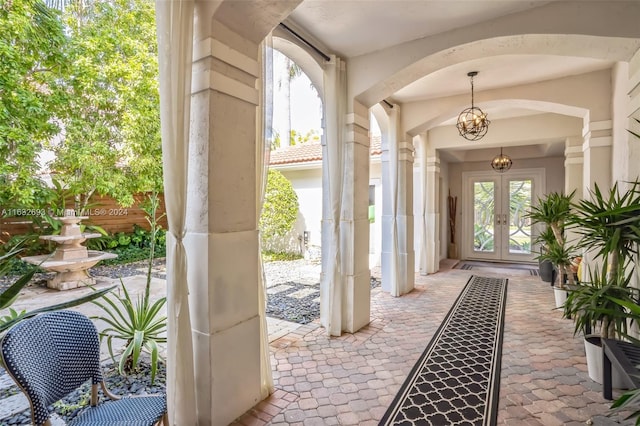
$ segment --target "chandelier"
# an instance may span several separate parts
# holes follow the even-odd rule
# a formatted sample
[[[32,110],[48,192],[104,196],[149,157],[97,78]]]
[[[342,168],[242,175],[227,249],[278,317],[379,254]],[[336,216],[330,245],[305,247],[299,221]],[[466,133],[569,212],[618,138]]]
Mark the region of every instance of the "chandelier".
[[[509,156],[502,154],[502,147],[500,150],[500,154],[493,158],[491,165],[494,170],[499,173],[503,173],[510,169],[512,165],[512,161]]]
[[[459,115],[456,126],[461,136],[468,140],[475,141],[481,139],[487,132],[490,122],[487,118],[487,115],[479,108],[474,106],[474,94],[473,77],[477,75],[478,71],[473,71],[466,74],[470,77],[471,83],[471,107],[463,110]]]

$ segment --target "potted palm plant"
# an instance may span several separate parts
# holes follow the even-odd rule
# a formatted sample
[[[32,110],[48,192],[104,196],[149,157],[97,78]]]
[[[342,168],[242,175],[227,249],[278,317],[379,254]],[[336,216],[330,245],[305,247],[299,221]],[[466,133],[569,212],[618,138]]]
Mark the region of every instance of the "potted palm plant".
[[[597,382],[601,383],[602,352],[600,338],[620,338],[626,334],[627,320],[623,307],[611,300],[623,300],[629,303],[639,303],[638,290],[628,285],[634,272],[634,266],[640,241],[640,181],[630,183],[629,189],[621,193],[616,182],[608,193],[603,193],[596,184],[591,194],[591,198],[580,201],[574,205],[575,214],[571,221],[572,228],[580,237],[577,247],[586,251],[593,264],[587,265],[588,277],[585,281],[571,290],[565,305],[565,315],[574,319],[576,323],[576,333],[584,332],[588,368],[590,377]],[[598,328],[599,334],[591,335],[590,330]]]
[[[555,235],[550,227],[546,226],[543,232],[540,233],[534,243],[539,245],[540,255],[536,258],[539,262],[539,272],[542,281],[550,283],[553,287],[554,284],[556,272],[555,268],[552,262],[544,255],[548,253],[552,245],[556,244]]]
[[[543,242],[544,248],[537,260],[548,260],[558,272],[553,284],[556,295],[556,306],[561,307],[566,297],[565,280],[571,286],[574,282],[573,275],[570,271],[572,251],[566,241],[565,232],[565,225],[572,219],[572,199],[575,192],[567,195],[556,192],[552,192],[539,199],[527,215],[533,224],[545,224],[545,231],[540,234],[537,240],[538,243]]]

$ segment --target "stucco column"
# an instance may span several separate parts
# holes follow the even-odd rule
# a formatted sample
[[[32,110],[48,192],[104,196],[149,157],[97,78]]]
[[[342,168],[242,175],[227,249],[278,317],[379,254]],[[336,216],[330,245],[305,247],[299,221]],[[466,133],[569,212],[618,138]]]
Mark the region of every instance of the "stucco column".
[[[583,134],[583,153],[584,157],[583,172],[583,198],[587,199],[591,199],[591,192],[597,184],[601,191],[606,194],[612,184],[611,179],[612,173],[611,169],[612,155],[612,120],[589,122],[589,129]],[[595,261],[595,253],[585,249],[582,254],[583,260],[583,275],[587,276],[587,267],[594,270],[600,267],[599,263]]]
[[[564,190],[565,194],[569,194],[575,190],[574,200],[578,200],[582,198],[584,185],[583,184],[583,162],[584,162],[582,145],[583,143],[583,138],[579,136],[567,137],[565,141],[565,183]]]
[[[632,58],[629,63],[628,70],[628,79],[626,88],[626,92],[628,97],[628,108],[627,115],[628,128],[636,134],[640,135],[640,124],[636,119],[640,120],[640,48]],[[631,180],[640,179],[640,139],[632,134],[627,133],[627,149],[628,167],[626,176]],[[635,273],[631,283],[635,288],[640,288],[640,259],[636,255],[635,266]],[[638,324],[634,324],[636,336],[640,335],[638,331]]]
[[[396,217],[398,228],[398,251],[397,255],[398,277],[401,280],[400,287],[403,293],[409,293],[415,286],[415,262],[414,239],[413,190],[413,184],[414,178],[413,174],[414,154],[413,143],[404,141],[407,139],[402,139],[398,144],[398,185],[397,189],[398,205]]]
[[[573,199],[576,202],[583,198],[583,192],[584,188],[583,179],[583,165],[584,161],[582,145],[583,143],[583,138],[579,136],[573,136],[565,138],[565,180],[564,193],[568,195],[575,191]],[[577,241],[579,237],[576,233],[569,230],[567,236],[568,241],[573,242]]]
[[[640,120],[640,48],[635,54],[629,63],[628,72],[628,79],[626,89],[628,100],[627,120],[629,129],[640,135],[640,124],[636,120]],[[628,133],[627,134],[627,149],[628,167],[626,175],[628,180],[640,179],[640,139]]]
[[[417,267],[421,275],[427,275],[428,266],[427,256],[428,252],[427,217],[427,203],[426,190],[427,168],[427,139],[426,134],[420,134],[414,138],[416,150],[415,157],[419,171],[417,180],[416,191],[418,194],[419,206],[416,206],[415,226],[420,235],[419,247],[417,257]]]
[[[387,123],[384,123],[387,130],[382,130],[381,141],[381,166],[382,188],[382,204],[381,227],[381,286],[384,292],[391,292],[392,288],[391,260],[393,255],[392,250],[393,221],[394,217],[393,209],[391,198],[395,192],[392,188],[390,173],[390,140],[392,136],[389,133]],[[385,117],[388,121],[388,113]]]
[[[394,105],[394,107],[386,110],[388,125],[382,140],[383,206],[382,228],[383,237],[381,265],[382,275],[382,289],[397,296],[408,293],[414,288],[415,280],[414,222],[413,207],[413,168],[414,154],[413,143],[405,141],[406,136],[401,132],[400,113],[400,105]]]
[[[258,233],[256,227],[256,110],[259,100],[256,82],[261,73],[258,62],[259,46],[224,26],[204,20],[197,20],[192,89],[191,126],[191,145],[189,155],[189,184],[185,245],[189,261],[189,276],[198,416],[201,425],[227,425],[260,400],[260,327],[258,311]]]
[[[344,280],[343,309],[343,330],[351,333],[355,332],[370,322],[370,285],[369,252],[369,235],[370,223],[368,218],[369,190],[370,141],[368,136],[369,120],[369,110],[361,104],[354,101],[353,112],[348,114],[346,120],[347,132],[345,137],[343,198],[340,231],[341,260]]]
[[[439,270],[440,252],[440,215],[439,204],[440,196],[439,192],[440,170],[440,163],[439,154],[435,151],[429,153],[426,159],[426,179],[425,186],[426,208],[426,247],[427,251],[426,260],[426,270],[427,274],[435,273]]]
[[[589,198],[589,191],[593,189],[596,182],[601,190],[607,190],[612,184],[611,179],[612,173],[611,169],[612,155],[612,124],[611,120],[605,120],[601,121],[593,121],[589,123],[589,127],[583,135],[583,143],[582,147],[584,159],[583,166],[583,185],[584,189],[583,194],[584,198]]]

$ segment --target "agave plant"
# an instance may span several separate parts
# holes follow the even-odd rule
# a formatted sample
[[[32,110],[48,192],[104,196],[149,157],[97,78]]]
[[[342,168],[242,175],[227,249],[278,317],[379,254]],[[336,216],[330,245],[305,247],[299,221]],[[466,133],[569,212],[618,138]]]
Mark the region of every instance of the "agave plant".
[[[157,211],[159,204],[159,199],[157,193],[152,193],[149,197],[149,203],[145,208],[150,228],[150,254],[148,260],[147,277],[144,293],[134,301],[121,279],[122,295],[115,297],[108,295],[103,296],[104,302],[94,301],[93,303],[102,308],[104,315],[91,317],[104,321],[108,326],[100,332],[100,336],[106,340],[111,359],[115,361],[113,346],[113,340],[125,340],[125,345],[118,364],[118,370],[122,376],[136,369],[138,365],[142,351],[147,351],[151,357],[151,381],[154,382],[159,358],[158,343],[166,343],[166,333],[167,319],[161,312],[166,302],[166,296],[151,303],[150,298],[150,291],[156,239],[159,228],[158,223],[161,217],[157,217]]]
[[[113,346],[113,340],[125,340],[125,346],[118,363],[118,371],[124,375],[136,369],[143,349],[151,355],[151,381],[154,382],[157,370],[159,355],[158,343],[166,343],[166,317],[159,314],[166,301],[165,296],[151,304],[148,294],[139,296],[137,300],[133,300],[125,285],[121,282],[123,296],[113,297],[107,295],[103,297],[105,304],[95,300],[93,303],[102,308],[105,315],[92,317],[106,322],[108,327],[100,331],[100,336],[106,340],[111,359],[115,361]]]

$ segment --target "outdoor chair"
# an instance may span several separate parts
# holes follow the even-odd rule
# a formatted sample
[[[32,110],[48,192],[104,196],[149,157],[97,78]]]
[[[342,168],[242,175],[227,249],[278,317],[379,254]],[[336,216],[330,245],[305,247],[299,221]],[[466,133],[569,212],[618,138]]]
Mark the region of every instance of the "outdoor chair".
[[[38,315],[20,322],[8,330],[0,342],[0,355],[7,371],[26,395],[31,407],[32,424],[50,426],[50,414],[47,407],[64,397],[91,378],[91,406],[70,422],[68,426],[95,426],[102,425],[119,426],[151,426],[159,422],[168,426],[166,411],[166,395],[118,397],[108,392],[101,373],[100,362],[100,344],[97,330],[92,322],[85,315],[72,311],[56,311]],[[100,384],[104,394],[113,400],[98,404],[98,384]]]

